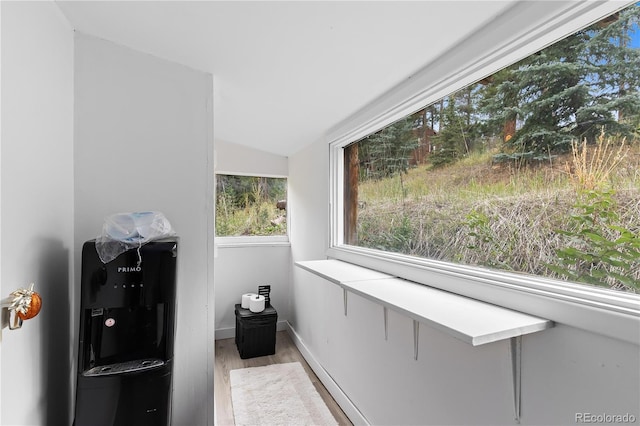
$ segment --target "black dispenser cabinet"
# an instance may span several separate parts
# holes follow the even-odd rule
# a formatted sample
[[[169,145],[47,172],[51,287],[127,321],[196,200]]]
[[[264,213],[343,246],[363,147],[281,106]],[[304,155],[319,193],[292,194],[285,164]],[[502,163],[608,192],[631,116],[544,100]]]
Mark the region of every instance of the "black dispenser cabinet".
[[[126,251],[107,264],[102,263],[96,251],[95,241],[88,241],[83,245],[82,260],[79,346],[75,417],[74,426],[166,426],[170,424],[171,412],[171,390],[174,343],[177,245],[177,238],[169,238],[150,242],[140,247]]]

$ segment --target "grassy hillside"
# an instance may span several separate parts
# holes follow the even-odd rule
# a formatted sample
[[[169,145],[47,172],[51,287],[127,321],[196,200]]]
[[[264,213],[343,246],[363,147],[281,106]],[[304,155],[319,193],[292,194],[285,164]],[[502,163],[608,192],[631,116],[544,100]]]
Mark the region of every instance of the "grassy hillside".
[[[411,169],[408,173],[380,180],[362,182],[359,186],[358,245],[428,258],[496,268],[539,275],[573,279],[635,292],[640,284],[640,148],[637,144],[622,150],[611,146],[604,154],[592,148],[563,156],[533,166],[519,167],[511,163],[494,164],[491,153],[469,157],[447,167],[435,168],[428,164]],[[588,180],[609,167],[614,167],[601,177],[595,192],[606,198],[605,203],[593,198],[594,188],[588,188]],[[587,235],[589,230],[605,239],[608,243]],[[572,255],[561,252],[570,248],[580,251]],[[630,241],[618,241],[626,235]],[[615,251],[624,258],[620,262]]]

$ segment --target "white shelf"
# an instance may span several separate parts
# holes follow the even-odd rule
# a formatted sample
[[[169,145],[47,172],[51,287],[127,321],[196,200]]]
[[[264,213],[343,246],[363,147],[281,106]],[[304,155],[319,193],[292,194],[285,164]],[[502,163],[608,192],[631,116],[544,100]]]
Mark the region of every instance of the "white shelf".
[[[347,282],[393,278],[393,276],[355,265],[349,263],[336,260],[317,260],[313,261],[302,261],[296,262],[296,265],[306,270],[324,278],[336,284],[341,285]]]
[[[385,307],[404,314],[417,321],[431,326],[474,346],[490,343],[544,330],[553,326],[552,321],[515,311],[405,280],[365,268],[337,260],[297,261],[296,265],[341,286],[344,290],[374,301]]]
[[[465,342],[475,346],[507,339],[547,329],[553,325],[551,321],[475,300],[397,278],[390,278],[381,280],[344,282],[343,288],[369,299],[374,300],[388,308],[402,313],[422,323],[427,324]]]
[[[473,346],[481,345],[509,339],[511,362],[514,413],[516,421],[520,422],[521,392],[521,352],[523,335],[541,331],[554,326],[552,321],[508,309],[402,279],[359,266],[336,260],[296,261],[297,266],[340,286],[343,290],[344,302],[344,315],[348,314],[348,293],[354,293],[379,304],[383,307],[385,340],[388,334],[387,319],[387,310],[392,309],[413,319],[413,334],[414,358],[418,360],[419,336],[419,324],[423,323],[446,333]]]

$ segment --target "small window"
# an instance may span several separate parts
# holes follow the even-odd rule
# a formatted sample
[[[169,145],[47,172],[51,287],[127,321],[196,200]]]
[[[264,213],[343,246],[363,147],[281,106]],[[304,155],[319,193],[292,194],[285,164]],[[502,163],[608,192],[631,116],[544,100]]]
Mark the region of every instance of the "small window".
[[[216,174],[216,209],[215,228],[217,237],[274,237],[287,235],[287,179],[278,177],[242,176],[238,175]]]
[[[635,4],[522,60],[448,96],[360,140],[343,147],[343,211],[334,216],[342,221],[340,241],[347,245],[441,261],[571,281],[634,293],[640,292],[640,69],[639,4]]]

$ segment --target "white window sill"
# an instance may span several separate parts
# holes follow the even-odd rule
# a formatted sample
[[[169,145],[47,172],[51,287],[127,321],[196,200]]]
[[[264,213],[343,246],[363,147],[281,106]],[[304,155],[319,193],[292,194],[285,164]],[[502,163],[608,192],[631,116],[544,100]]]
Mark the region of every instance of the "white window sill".
[[[534,316],[543,317],[552,321],[634,344],[640,346],[640,299],[639,295],[537,277],[415,258],[387,253],[382,254],[366,249],[350,247],[329,249],[328,255],[332,258],[395,277],[406,279],[410,281]]]
[[[290,246],[290,242],[288,236],[241,236],[239,237],[215,237],[214,240],[216,247],[221,248],[230,248],[253,247],[267,247]]]

